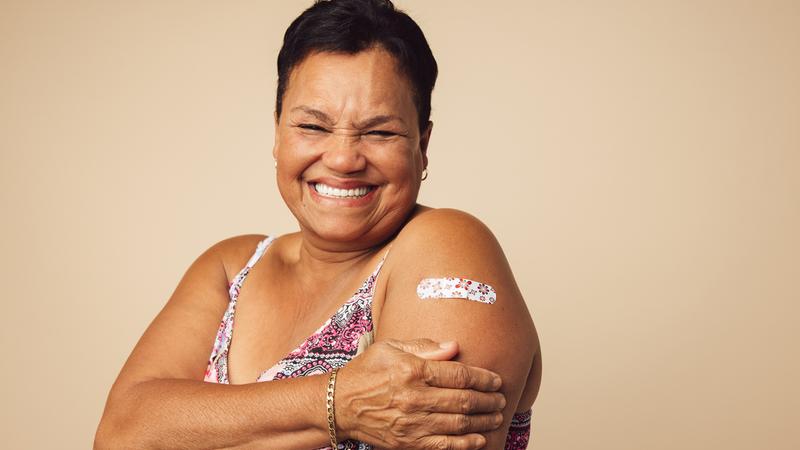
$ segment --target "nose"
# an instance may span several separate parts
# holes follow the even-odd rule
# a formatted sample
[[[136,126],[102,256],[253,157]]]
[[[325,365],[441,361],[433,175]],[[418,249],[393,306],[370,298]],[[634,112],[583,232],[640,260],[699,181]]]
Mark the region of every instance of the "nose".
[[[341,134],[335,133],[328,139],[327,146],[322,157],[323,163],[333,171],[344,174],[352,173],[362,171],[366,168],[366,159],[361,151],[361,144],[360,137],[356,135]]]

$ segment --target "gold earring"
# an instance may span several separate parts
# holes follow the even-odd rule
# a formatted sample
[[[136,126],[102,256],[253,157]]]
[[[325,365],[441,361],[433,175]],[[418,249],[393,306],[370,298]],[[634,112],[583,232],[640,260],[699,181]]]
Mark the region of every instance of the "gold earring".
[[[422,178],[420,179],[424,181],[428,177],[428,173],[427,168],[425,168],[422,173]]]

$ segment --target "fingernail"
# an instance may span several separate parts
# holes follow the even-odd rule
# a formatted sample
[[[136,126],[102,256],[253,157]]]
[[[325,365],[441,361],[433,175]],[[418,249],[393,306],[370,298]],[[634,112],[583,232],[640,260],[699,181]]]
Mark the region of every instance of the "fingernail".
[[[507,403],[506,400],[504,396],[503,395],[500,399],[500,409],[506,408],[505,407]]]
[[[439,345],[440,348],[444,349],[452,346],[456,342],[451,340],[452,341],[449,341],[441,342]]]
[[[501,387],[502,382],[501,378],[496,376],[493,381],[493,385],[496,389]]]

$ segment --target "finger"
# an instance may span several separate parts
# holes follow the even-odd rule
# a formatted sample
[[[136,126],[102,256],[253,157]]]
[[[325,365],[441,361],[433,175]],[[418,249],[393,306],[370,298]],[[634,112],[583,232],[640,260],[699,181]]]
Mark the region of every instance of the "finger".
[[[496,429],[503,423],[503,415],[499,412],[485,414],[458,414],[436,413],[428,414],[425,419],[427,428],[431,434],[454,435],[461,435],[469,433],[477,433],[488,432]]]
[[[414,448],[442,450],[440,449],[451,450],[478,450],[483,448],[486,444],[486,438],[480,434],[469,434],[461,436],[426,436],[420,439],[416,442],[420,445]]]
[[[407,340],[402,341],[391,339],[383,341],[393,347],[406,352],[414,354],[419,357],[427,359],[442,360],[448,360],[454,357],[458,352],[458,344],[454,341],[449,341],[440,343],[426,338]]]
[[[462,363],[451,361],[436,361],[424,360],[424,372],[425,382],[430,386],[450,388],[471,389],[488,392],[497,391],[502,385],[502,381],[499,375],[489,370],[478,367],[469,366]]]
[[[418,392],[419,397],[416,401],[418,410],[440,413],[454,413],[467,414],[490,413],[501,411],[506,407],[506,397],[500,392],[484,392],[467,389],[447,389],[430,387]]]

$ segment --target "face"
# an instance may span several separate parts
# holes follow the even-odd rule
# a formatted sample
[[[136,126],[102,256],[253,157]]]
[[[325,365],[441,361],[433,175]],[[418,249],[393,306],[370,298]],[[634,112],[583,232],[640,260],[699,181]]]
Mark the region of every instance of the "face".
[[[426,151],[431,129],[430,122],[424,133],[420,133],[411,83],[398,71],[394,58],[384,50],[377,48],[351,55],[325,52],[311,54],[292,70],[284,97],[280,118],[276,123],[275,143],[273,154],[277,161],[277,184],[282,197],[307,236],[329,243],[374,245],[386,239],[399,228],[416,203],[422,171],[427,165]]]

